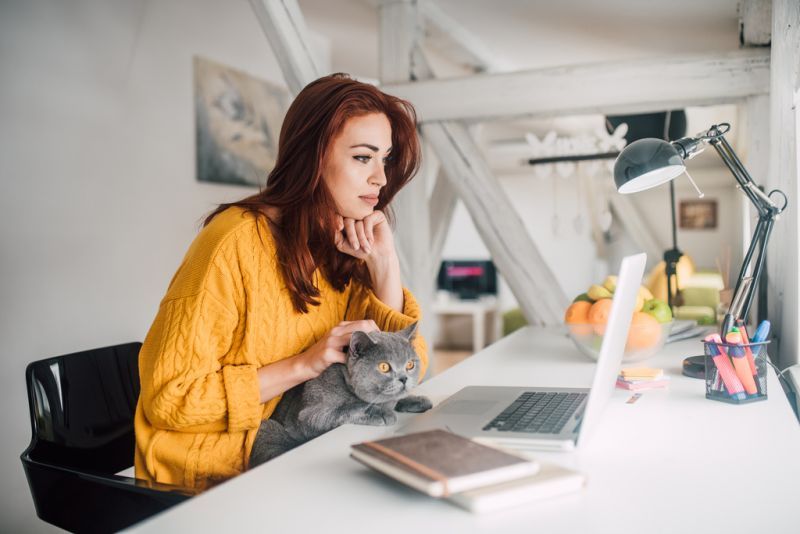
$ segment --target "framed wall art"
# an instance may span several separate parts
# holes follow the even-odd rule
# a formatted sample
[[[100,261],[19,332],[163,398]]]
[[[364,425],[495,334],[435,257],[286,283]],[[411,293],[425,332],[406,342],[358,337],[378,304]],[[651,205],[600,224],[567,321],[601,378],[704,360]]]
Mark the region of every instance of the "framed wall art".
[[[239,70],[199,57],[193,59],[196,139],[196,168],[198,181],[255,186],[264,186],[268,174],[275,164],[280,127],[289,103],[289,96],[286,89],[257,78]]]

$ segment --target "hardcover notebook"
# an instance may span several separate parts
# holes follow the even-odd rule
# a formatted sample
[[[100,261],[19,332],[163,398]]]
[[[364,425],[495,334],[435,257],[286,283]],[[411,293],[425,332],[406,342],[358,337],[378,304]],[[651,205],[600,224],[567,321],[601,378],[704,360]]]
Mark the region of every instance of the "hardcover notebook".
[[[552,464],[543,464],[539,473],[535,475],[471,490],[449,496],[447,500],[474,513],[485,513],[530,503],[539,500],[579,491],[583,488],[586,482],[586,477],[581,473]]]
[[[433,497],[446,497],[452,494],[534,475],[539,471],[539,464],[534,461],[484,445],[443,430],[433,430],[351,445],[351,457],[363,464]]]

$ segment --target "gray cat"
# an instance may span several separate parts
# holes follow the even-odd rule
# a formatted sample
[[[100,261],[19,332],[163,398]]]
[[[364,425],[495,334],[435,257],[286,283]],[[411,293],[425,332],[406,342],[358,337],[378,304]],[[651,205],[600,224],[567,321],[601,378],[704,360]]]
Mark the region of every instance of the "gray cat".
[[[250,467],[258,465],[343,424],[392,425],[398,419],[393,411],[418,413],[429,410],[432,405],[428,397],[405,395],[418,384],[420,360],[410,344],[416,334],[417,322],[398,332],[354,332],[350,340],[346,363],[333,364],[317,377],[294,387],[285,393],[271,417],[261,423],[250,457]]]

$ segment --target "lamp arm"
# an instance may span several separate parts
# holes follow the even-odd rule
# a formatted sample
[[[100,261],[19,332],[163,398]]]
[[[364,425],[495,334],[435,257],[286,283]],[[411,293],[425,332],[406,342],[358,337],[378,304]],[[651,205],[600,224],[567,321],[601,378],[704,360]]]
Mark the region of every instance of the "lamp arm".
[[[756,289],[756,283],[760,278],[765,262],[767,246],[774,223],[774,216],[768,215],[760,217],[741,267],[735,288],[730,307],[724,318],[721,333],[724,342],[726,335],[739,319],[744,321],[748,315]],[[758,248],[758,255],[753,263],[753,255]]]
[[[779,193],[784,199],[784,206],[777,206],[755,183],[725,137],[726,125],[715,125],[710,128],[704,137],[715,149],[734,177],[743,192],[758,211],[759,219],[743,262],[735,288],[730,307],[724,318],[721,332],[722,340],[725,341],[726,335],[739,319],[746,321],[755,292],[756,283],[760,278],[765,262],[767,246],[775,220],[787,205],[785,194],[781,190],[772,191]],[[757,248],[758,254],[753,265],[753,258]]]
[[[738,183],[742,191],[749,199],[761,216],[767,211],[769,207],[775,207],[767,196],[768,205],[765,201],[753,191],[758,189],[751,177],[733,151],[731,146],[723,136],[709,141],[715,149]]]

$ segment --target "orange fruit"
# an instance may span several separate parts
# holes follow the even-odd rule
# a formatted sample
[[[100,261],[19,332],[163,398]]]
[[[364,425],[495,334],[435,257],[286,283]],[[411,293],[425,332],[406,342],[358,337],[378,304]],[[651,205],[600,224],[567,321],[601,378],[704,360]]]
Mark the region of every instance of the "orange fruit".
[[[571,327],[569,327],[572,334],[579,337],[592,334],[592,328],[588,316],[589,311],[592,306],[592,302],[582,301],[575,301],[566,309],[564,321]]]
[[[608,321],[613,301],[610,298],[597,300],[591,307],[588,313],[588,317],[589,321],[593,326],[594,331],[599,335],[604,335],[606,324]]]
[[[568,324],[582,324],[589,323],[588,314],[591,307],[592,307],[592,303],[585,301],[578,301],[573,303],[566,309],[564,321]]]
[[[645,349],[655,346],[659,342],[661,334],[661,324],[652,316],[644,312],[634,312],[628,335],[626,349],[632,350]]]

